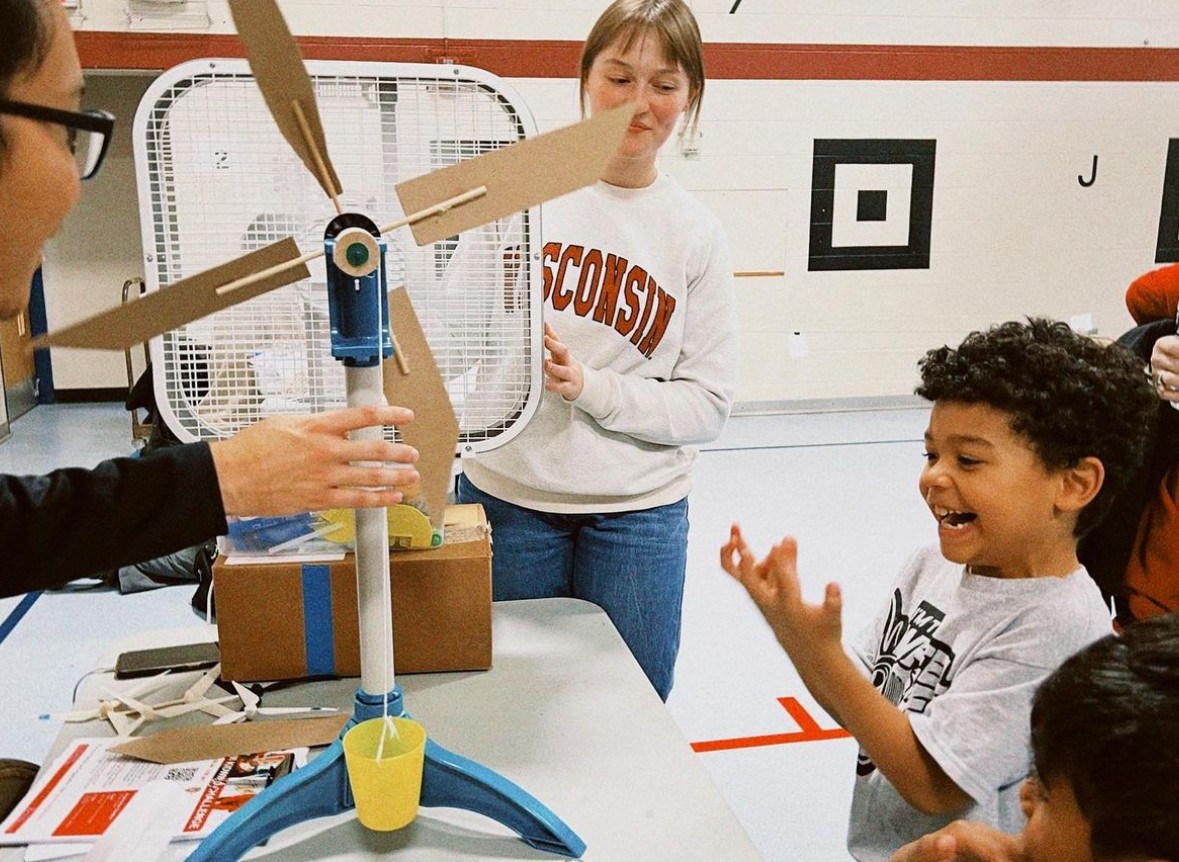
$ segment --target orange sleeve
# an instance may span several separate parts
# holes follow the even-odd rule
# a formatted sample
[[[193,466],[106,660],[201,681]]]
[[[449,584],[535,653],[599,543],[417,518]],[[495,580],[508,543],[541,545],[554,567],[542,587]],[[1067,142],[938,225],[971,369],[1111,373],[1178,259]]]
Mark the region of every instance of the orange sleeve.
[[[1126,291],[1125,300],[1127,308],[1138,325],[1159,319],[1174,319],[1179,305],[1179,262],[1145,273],[1134,280]]]

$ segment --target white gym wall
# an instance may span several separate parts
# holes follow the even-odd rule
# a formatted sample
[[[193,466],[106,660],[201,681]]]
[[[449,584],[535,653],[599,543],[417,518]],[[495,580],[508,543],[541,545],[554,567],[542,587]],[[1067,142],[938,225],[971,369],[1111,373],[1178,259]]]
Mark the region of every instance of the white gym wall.
[[[1003,48],[1059,50],[1066,65],[1111,48],[1167,55],[1179,44],[1179,15],[1154,2],[969,2],[948,7],[932,0],[808,3],[780,0],[698,0],[692,3],[711,51],[742,44],[753,63],[708,82],[699,138],[685,154],[671,141],[662,164],[712,207],[727,227],[735,258],[742,332],[741,409],[903,402],[914,384],[914,362],[926,348],[958,340],[968,330],[1026,314],[1051,315],[1113,338],[1132,324],[1121,302],[1126,284],[1155,264],[1169,141],[1178,136],[1179,88],[1164,72],[1152,80],[1117,81],[1086,73],[1089,80],[999,80]],[[285,0],[281,5],[296,35],[366,39],[509,40],[514,51],[547,50],[528,42],[581,40],[604,3],[579,0],[476,0],[436,2]],[[49,252],[45,280],[50,325],[56,327],[119,301],[123,279],[143,273],[128,148],[120,145]],[[72,17],[78,30],[118,33],[132,45],[157,33],[231,34],[227,6],[217,0],[78,0]],[[883,52],[889,79],[838,80],[839,74],[797,80],[783,70],[801,45],[853,60],[865,51]],[[575,69],[566,77],[510,78],[532,109],[541,132],[577,119]],[[54,375],[57,388],[105,388],[125,385],[121,355],[54,350]],[[844,267],[853,256],[838,254],[848,244],[877,249],[853,268],[817,269],[811,191],[817,161],[835,181],[828,266]],[[117,112],[125,135],[144,77],[124,77],[92,73],[88,103]],[[971,80],[937,80],[938,69],[953,69],[954,49],[978,50],[987,69]],[[904,230],[922,196],[929,202],[927,264]],[[906,54],[917,54],[932,80],[901,80],[895,71]],[[816,159],[816,141],[850,141],[852,153]],[[932,161],[932,183],[919,179]],[[798,61],[814,65],[813,50]]]

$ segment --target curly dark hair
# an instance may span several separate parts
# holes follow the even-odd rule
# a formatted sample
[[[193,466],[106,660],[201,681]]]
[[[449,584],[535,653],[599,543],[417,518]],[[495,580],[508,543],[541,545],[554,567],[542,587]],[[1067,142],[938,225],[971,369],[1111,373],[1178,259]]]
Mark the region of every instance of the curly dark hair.
[[[918,362],[922,380],[915,393],[929,400],[986,404],[1011,415],[1011,430],[1027,439],[1043,464],[1051,471],[1074,466],[1089,455],[1100,460],[1106,473],[1099,494],[1079,514],[1074,532],[1079,537],[1097,525],[1143,460],[1157,410],[1157,396],[1148,381],[1140,359],[1122,345],[1101,343],[1074,332],[1062,322],[1030,317],[1026,323],[1012,321],[970,333],[957,349],[945,346],[930,351]]]
[[[51,7],[42,0],[0,0],[0,33],[4,34],[0,47],[0,98],[6,98],[13,81],[19,76],[37,70],[45,58],[53,37],[53,22],[49,12]],[[0,160],[4,155],[7,144],[0,126]]]
[[[1095,858],[1179,859],[1179,696],[1179,616],[1167,615],[1129,625],[1121,636],[1110,635],[1077,652],[1045,679],[1036,692],[1031,713],[1031,741],[1035,771],[1042,781],[1067,780],[1091,831],[1091,848]]]

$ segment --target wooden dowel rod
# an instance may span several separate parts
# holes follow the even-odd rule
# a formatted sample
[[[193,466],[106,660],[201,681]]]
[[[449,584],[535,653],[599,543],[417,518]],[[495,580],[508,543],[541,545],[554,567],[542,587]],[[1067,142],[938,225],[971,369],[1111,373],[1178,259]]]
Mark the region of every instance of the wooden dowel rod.
[[[319,149],[312,134],[311,129],[301,106],[298,101],[292,101],[291,106],[302,135],[314,162],[319,179],[332,201],[337,213],[342,215],[343,211],[340,199],[334,190],[334,186],[324,158]]]
[[[439,203],[398,220],[380,228],[380,232],[384,234],[403,226],[413,224],[427,217],[445,212],[454,207],[470,202],[487,194],[487,186],[480,186],[445,200]]]
[[[387,233],[399,227],[417,222],[424,218],[446,211],[451,208],[481,197],[487,193],[486,186],[480,186],[415,213],[407,216],[380,229],[381,234]],[[321,249],[230,282],[216,288],[216,293],[222,295],[258,282],[285,270],[316,259],[325,253]]]
[[[214,291],[219,295],[223,295],[246,286],[254,284],[286,270],[322,257],[325,252],[321,249],[303,255],[297,258],[267,268],[217,287]]]

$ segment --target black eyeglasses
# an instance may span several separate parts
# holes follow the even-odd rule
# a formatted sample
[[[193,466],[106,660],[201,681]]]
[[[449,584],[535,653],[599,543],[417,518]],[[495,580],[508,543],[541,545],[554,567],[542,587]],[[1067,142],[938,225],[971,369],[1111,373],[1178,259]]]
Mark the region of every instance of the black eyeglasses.
[[[67,131],[67,144],[76,161],[81,179],[89,179],[97,173],[103,161],[110,143],[115,119],[113,115],[105,111],[91,110],[78,112],[61,110],[34,104],[0,99],[0,114],[7,114],[57,124],[65,127]]]

